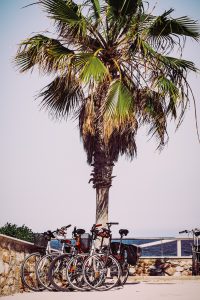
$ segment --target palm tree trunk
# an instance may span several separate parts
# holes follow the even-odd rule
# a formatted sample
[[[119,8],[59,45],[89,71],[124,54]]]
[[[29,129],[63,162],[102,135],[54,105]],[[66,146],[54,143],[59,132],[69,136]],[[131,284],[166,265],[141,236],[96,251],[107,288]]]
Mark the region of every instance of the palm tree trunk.
[[[105,188],[96,188],[96,224],[102,224],[104,227],[108,221],[108,213],[109,195],[109,188],[107,187]]]
[[[112,174],[114,163],[110,158],[108,146],[104,139],[103,119],[102,112],[102,104],[106,94],[108,88],[108,84],[106,83],[99,86],[98,92],[95,98],[95,114],[96,118],[95,125],[95,137],[94,156],[93,164],[94,168],[92,174],[93,187],[96,189],[96,222],[104,225],[105,226],[108,221],[109,192],[109,190],[112,184]]]

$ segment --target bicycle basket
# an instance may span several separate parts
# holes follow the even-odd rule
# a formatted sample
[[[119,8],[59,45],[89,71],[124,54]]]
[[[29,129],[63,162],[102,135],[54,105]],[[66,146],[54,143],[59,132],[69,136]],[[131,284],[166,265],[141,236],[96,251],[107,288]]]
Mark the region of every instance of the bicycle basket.
[[[83,233],[85,234],[81,234],[80,239],[80,244],[81,250],[85,253],[89,251],[91,244],[91,237],[89,233]]]
[[[44,235],[45,234],[39,233],[35,233],[34,236],[34,245],[39,247],[43,247],[46,248],[48,241]]]

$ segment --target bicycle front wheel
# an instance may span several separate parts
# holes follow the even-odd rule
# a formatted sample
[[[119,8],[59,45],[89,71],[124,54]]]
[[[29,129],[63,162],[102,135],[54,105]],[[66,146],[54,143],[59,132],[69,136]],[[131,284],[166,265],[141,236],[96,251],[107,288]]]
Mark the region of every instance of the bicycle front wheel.
[[[44,287],[39,283],[37,279],[36,272],[37,262],[41,259],[42,255],[38,252],[37,253],[33,253],[27,256],[23,262],[21,268],[21,277],[23,285],[29,289],[33,291],[40,291],[44,289]]]
[[[118,262],[112,255],[107,256],[104,254],[94,254],[86,259],[83,266],[83,271],[84,279],[88,286],[94,290],[103,291],[109,290],[115,287],[120,282],[121,270],[120,264]]]
[[[58,256],[51,262],[49,269],[48,277],[51,283],[56,290],[65,292],[69,290],[69,284],[67,280],[67,265],[71,257],[71,254],[63,254]]]
[[[54,288],[51,284],[51,282],[48,275],[49,273],[49,269],[50,265],[52,262],[57,256],[57,254],[48,254],[44,256],[37,262],[36,269],[36,274],[38,281],[44,288],[45,289],[50,290],[50,291],[54,289]]]
[[[80,291],[84,291],[90,289],[87,285],[84,280],[83,271],[83,265],[86,258],[87,260],[88,255],[86,254],[79,254],[70,259],[69,263],[67,265],[67,280],[69,284],[72,288],[77,290]]]

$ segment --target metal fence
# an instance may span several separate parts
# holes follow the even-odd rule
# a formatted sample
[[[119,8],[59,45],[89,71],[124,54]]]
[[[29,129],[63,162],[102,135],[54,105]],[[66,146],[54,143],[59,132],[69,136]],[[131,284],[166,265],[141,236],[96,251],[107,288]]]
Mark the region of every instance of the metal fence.
[[[140,246],[142,250],[142,257],[165,257],[186,258],[190,258],[192,254],[192,243],[193,239],[191,238],[185,238],[163,237],[156,237],[152,238],[146,237],[148,238],[133,238],[123,239],[123,243],[128,244],[135,244]],[[113,239],[113,241],[119,241],[119,239]]]

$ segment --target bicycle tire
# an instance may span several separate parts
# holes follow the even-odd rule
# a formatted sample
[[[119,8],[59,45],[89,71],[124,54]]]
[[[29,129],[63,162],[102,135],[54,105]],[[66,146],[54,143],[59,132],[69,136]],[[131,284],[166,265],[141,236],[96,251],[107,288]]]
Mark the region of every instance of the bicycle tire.
[[[27,256],[23,262],[21,268],[21,276],[22,284],[30,290],[35,291],[40,291],[44,290],[44,287],[40,285],[37,279],[36,273],[36,269],[37,261],[39,261],[40,258],[41,260],[42,255],[38,252],[34,253],[33,253]]]
[[[54,290],[54,286],[52,286],[51,282],[48,275],[49,273],[49,269],[50,265],[52,262],[58,255],[54,253],[50,254],[47,254],[42,257],[41,258],[37,263],[36,268],[36,274],[38,282],[46,289],[50,291]]]
[[[83,266],[85,259],[89,256],[86,254],[79,254],[71,258],[67,265],[67,271],[66,273],[68,282],[70,286],[71,287],[76,290],[81,291],[83,291],[90,290],[90,289],[87,285],[84,280],[83,271]]]
[[[121,267],[118,261],[111,255],[107,256],[104,254],[94,254],[86,259],[83,266],[83,273],[84,279],[87,285],[92,289],[99,291],[106,291],[111,289],[118,285],[120,283],[121,271]]]
[[[51,263],[49,268],[48,277],[52,285],[57,291],[61,291],[64,292],[69,291],[69,284],[67,280],[66,270],[67,268],[67,264],[71,258],[71,254],[66,253],[68,254],[63,254],[56,257]]]
[[[122,265],[120,263],[121,269],[121,276],[119,281],[119,285],[124,285],[126,282],[128,278],[129,274],[129,266],[128,264]]]

